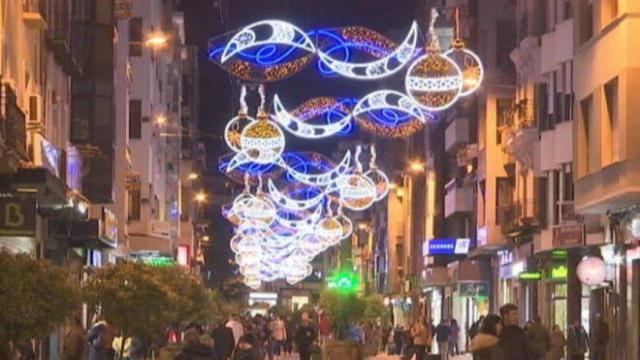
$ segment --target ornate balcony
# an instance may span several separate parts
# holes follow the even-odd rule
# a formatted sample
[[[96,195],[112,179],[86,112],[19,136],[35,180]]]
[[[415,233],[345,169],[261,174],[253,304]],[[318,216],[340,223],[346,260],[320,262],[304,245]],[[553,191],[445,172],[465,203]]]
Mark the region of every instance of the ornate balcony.
[[[533,108],[533,104],[525,98],[518,102],[515,106],[512,113],[512,120],[501,129],[501,142],[503,150],[508,154],[513,155],[516,160],[529,169],[533,167],[534,159],[534,144],[538,139],[537,123],[534,116]]]
[[[9,84],[0,84],[0,120],[0,131],[5,142],[5,148],[0,157],[0,172],[7,173],[11,173],[17,171],[18,164],[20,160],[25,161],[29,161],[26,142],[26,116],[17,103],[17,98],[15,93]]]
[[[538,208],[533,200],[528,200],[524,202],[517,202],[509,205],[503,206],[499,208],[499,221],[503,235],[513,237],[517,237],[525,233],[529,233],[534,232],[545,226],[545,217],[543,213],[543,209]]]

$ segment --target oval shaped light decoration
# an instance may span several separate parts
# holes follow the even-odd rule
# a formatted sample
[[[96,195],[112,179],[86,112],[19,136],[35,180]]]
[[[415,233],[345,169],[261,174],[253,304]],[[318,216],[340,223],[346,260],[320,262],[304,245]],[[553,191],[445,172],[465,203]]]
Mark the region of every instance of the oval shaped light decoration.
[[[578,265],[577,270],[577,275],[581,282],[586,285],[593,286],[599,285],[606,281],[606,264],[601,258],[592,256],[587,256],[582,259]]]

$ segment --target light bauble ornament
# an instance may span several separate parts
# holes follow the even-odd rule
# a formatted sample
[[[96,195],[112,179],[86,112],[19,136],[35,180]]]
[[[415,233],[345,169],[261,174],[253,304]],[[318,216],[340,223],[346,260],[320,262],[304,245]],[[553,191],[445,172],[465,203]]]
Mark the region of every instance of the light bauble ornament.
[[[316,226],[315,233],[317,236],[321,237],[326,247],[335,245],[340,242],[343,234],[343,229],[342,224],[332,217],[333,218],[325,218],[319,221]]]
[[[246,126],[242,131],[240,138],[240,145],[241,151],[245,154],[249,161],[260,164],[268,164],[277,162],[280,158],[284,150],[285,144],[285,138],[283,132],[277,124],[267,119],[265,115],[259,115],[258,120]]]
[[[343,206],[349,209],[358,211],[367,209],[369,207],[375,202],[377,196],[376,187],[372,180],[362,174],[356,173],[357,174],[346,175],[339,180],[337,185],[340,196],[340,201]]]
[[[438,52],[429,50],[426,54],[415,60],[411,65],[405,79],[405,85],[407,94],[422,107],[428,111],[439,111],[447,109],[454,104],[461,93],[463,86],[462,74],[461,70],[454,61]]]
[[[583,284],[593,286],[599,285],[606,281],[606,264],[601,258],[592,256],[587,256],[582,259],[578,265],[577,269],[577,273],[578,277]]]
[[[459,96],[468,96],[479,88],[484,76],[484,69],[481,60],[475,53],[470,50],[465,48],[462,42],[454,43],[453,47],[444,54],[456,63],[462,72],[462,90]]]
[[[389,188],[389,182],[388,178],[380,169],[376,168],[372,168],[364,174],[368,178],[374,183],[376,190],[376,202],[382,199],[388,194]]]

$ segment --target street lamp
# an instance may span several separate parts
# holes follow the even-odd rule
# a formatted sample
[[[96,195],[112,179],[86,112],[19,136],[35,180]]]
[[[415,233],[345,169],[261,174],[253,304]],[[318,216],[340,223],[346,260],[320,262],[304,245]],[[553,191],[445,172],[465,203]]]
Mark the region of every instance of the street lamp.
[[[161,32],[155,32],[148,35],[145,42],[145,45],[152,48],[161,48],[167,45],[168,41],[169,41],[168,36]]]
[[[425,166],[422,162],[416,161],[412,161],[409,166],[409,170],[412,172],[417,173],[423,172],[425,168]]]
[[[202,241],[204,242],[208,242],[210,239],[211,238],[207,235],[203,235],[205,236],[202,236]]]
[[[192,172],[188,175],[188,180],[196,180],[200,177],[199,176],[197,173],[193,172]]]
[[[163,125],[167,123],[167,117],[164,115],[158,115],[157,117],[156,115],[155,123],[158,125]]]
[[[205,202],[207,199],[207,194],[203,191],[198,191],[200,192],[196,193],[195,197],[194,197],[196,202],[201,203]]]

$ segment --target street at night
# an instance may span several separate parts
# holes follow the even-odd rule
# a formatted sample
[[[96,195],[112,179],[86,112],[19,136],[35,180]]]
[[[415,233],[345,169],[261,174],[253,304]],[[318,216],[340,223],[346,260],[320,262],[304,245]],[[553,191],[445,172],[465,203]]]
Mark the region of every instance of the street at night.
[[[0,360],[640,360],[640,51],[640,0],[0,0]]]

